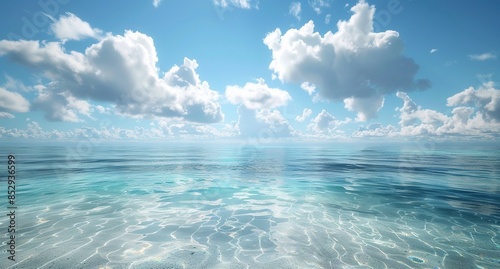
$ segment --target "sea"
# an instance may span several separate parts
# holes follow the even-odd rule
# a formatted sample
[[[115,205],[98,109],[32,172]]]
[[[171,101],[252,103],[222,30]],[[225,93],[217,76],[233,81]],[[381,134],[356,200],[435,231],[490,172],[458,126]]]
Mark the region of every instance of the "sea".
[[[247,140],[235,141],[207,141],[152,142],[102,142],[94,140],[62,142],[0,142],[0,223],[0,268],[273,268],[324,268],[367,269],[371,268],[488,269],[500,268],[500,142],[464,142],[420,141],[398,142],[346,142],[276,141],[271,143]],[[15,167],[8,168],[8,155],[14,156]],[[15,185],[15,197],[8,195],[9,185]],[[8,182],[8,175],[14,169],[15,182]],[[14,214],[15,232],[8,231]]]

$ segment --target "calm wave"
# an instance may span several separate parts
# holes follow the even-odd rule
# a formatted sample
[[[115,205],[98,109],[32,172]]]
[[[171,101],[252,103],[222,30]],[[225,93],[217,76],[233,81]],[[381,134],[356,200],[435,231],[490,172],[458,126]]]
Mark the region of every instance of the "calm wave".
[[[0,152],[5,159],[8,154],[16,154],[18,223],[15,268],[227,268],[500,268],[500,162],[498,145],[478,146],[427,144],[422,142],[408,145],[301,144],[255,145],[246,143],[176,144],[129,143],[48,145],[38,144],[2,145]],[[2,259],[0,268],[10,268],[11,264]],[[0,227],[6,227],[7,219],[4,215],[0,220]]]

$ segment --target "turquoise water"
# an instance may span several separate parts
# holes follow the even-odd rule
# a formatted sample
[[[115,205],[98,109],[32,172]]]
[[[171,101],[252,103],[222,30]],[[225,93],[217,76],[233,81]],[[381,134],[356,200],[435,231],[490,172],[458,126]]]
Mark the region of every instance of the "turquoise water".
[[[7,154],[14,154],[17,160],[16,263],[7,260],[7,217],[2,213],[0,224],[3,233],[0,268],[346,268],[500,268],[500,145],[444,144],[439,143],[387,144],[271,144],[254,145],[246,143],[177,143],[167,144],[107,143],[81,143],[45,145],[41,143],[15,144],[1,144],[0,153],[7,163]],[[2,179],[1,207],[6,210],[7,183]]]

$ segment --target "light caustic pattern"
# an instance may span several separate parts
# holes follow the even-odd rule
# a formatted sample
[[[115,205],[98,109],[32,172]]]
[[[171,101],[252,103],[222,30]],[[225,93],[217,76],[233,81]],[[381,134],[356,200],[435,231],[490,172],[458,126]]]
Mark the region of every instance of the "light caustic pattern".
[[[497,197],[499,190],[498,177],[500,165],[494,156],[476,152],[466,155],[436,150],[425,159],[419,158],[410,165],[400,162],[412,152],[404,149],[389,151],[332,149],[324,146],[310,147],[269,146],[260,148],[231,146],[217,147],[177,146],[170,148],[122,148],[109,146],[94,152],[84,160],[56,167],[47,167],[47,163],[56,163],[64,157],[65,150],[53,148],[18,152],[20,182],[17,255],[16,264],[0,261],[2,268],[451,268],[497,268],[500,264],[500,211]],[[470,186],[472,174],[478,183]]]

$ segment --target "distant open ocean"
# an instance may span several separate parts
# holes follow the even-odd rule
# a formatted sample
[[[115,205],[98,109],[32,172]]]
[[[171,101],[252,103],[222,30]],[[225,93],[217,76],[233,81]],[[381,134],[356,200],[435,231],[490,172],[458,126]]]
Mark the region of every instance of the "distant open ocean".
[[[491,269],[500,268],[500,144],[418,142],[405,144],[301,143],[254,144],[241,142],[227,143],[52,143],[8,143],[4,140],[0,145],[0,213],[1,244],[0,268],[308,268],[370,268]],[[15,262],[8,260],[8,241],[7,154],[13,154],[16,159],[16,204]]]

